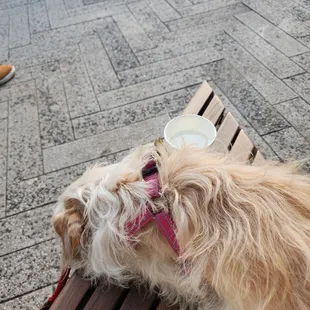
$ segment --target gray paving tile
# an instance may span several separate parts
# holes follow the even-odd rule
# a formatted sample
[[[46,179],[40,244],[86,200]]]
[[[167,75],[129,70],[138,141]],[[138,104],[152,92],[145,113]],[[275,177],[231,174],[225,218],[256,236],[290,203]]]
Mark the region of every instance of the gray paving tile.
[[[139,65],[138,61],[135,56],[122,34],[114,22],[108,22],[98,29],[98,33],[103,43],[112,63],[115,70],[119,71],[135,67]]]
[[[168,27],[171,31],[177,31],[175,30],[191,27],[196,27],[203,24],[209,24],[217,21],[226,19],[235,15],[249,11],[249,8],[241,3],[237,4],[228,6],[214,10],[198,15],[191,16],[176,20],[172,21],[166,23]]]
[[[64,0],[65,4],[65,5],[67,9],[68,10],[80,7],[84,5],[83,2],[83,0]]]
[[[89,78],[87,72],[86,68],[83,61],[80,56],[68,58],[60,62],[60,66],[61,74],[63,80],[69,111],[71,117],[76,117],[95,112],[99,111],[99,106],[96,98]]]
[[[162,22],[166,22],[172,20],[180,18],[182,16],[165,0],[147,0],[145,1],[148,5],[160,19]]]
[[[39,1],[37,0],[12,0],[8,1],[2,0],[0,3],[0,10],[6,10],[17,7],[32,3]]]
[[[310,52],[308,52],[306,53],[292,57],[291,59],[297,63],[300,66],[309,72],[310,72]]]
[[[0,256],[8,254],[17,250],[31,246],[37,243],[51,239],[55,236],[51,223],[51,220],[54,208],[54,204],[50,204],[39,208],[17,214],[17,215],[8,217],[0,220]]]
[[[168,32],[168,30],[164,23],[161,21],[147,4],[141,1],[139,2],[135,2],[128,5],[129,8],[146,33],[159,33]]]
[[[47,297],[51,296],[53,292],[53,286],[50,286],[43,288],[22,296],[1,304],[1,309],[4,310],[28,310],[39,309],[44,304],[47,299]]]
[[[300,98],[297,98],[292,100],[284,102],[280,104],[275,106],[278,111],[290,122],[295,129],[310,142],[310,105]]]
[[[43,173],[42,157],[41,150],[39,130],[39,125],[37,104],[35,96],[31,95],[29,96],[21,97],[16,100],[10,100],[8,124],[8,181],[13,182],[34,177]]]
[[[2,101],[4,102],[0,102],[0,119],[7,118],[8,114],[8,101]]]
[[[74,139],[71,122],[69,115],[68,107],[65,94],[59,66],[57,63],[52,63],[40,66],[40,73],[36,82],[37,91],[38,109],[40,124],[40,135],[42,148],[46,148],[71,141]]]
[[[83,163],[57,171],[45,174],[41,176],[14,184],[9,184],[7,195],[7,215],[11,215],[47,204],[55,202],[60,194],[64,191],[65,187],[67,186],[77,179],[88,167],[92,166],[95,162],[99,161],[103,163],[109,164],[113,163],[126,155],[129,151],[123,151],[112,155],[104,156],[99,159],[85,163]]]
[[[125,12],[127,13],[118,14],[113,17],[118,27],[124,36],[126,40],[134,52],[137,52],[155,47],[151,40],[146,34],[137,21],[130,12]]]
[[[190,99],[190,94],[184,89],[157,96],[140,101],[137,102],[94,114],[73,120],[73,126],[76,138],[80,138],[93,135],[107,130],[111,130],[120,127],[126,126],[147,119],[173,111],[183,109]]]
[[[236,15],[236,18],[250,28],[280,51],[285,55],[289,57],[303,53],[307,52],[308,48],[292,37],[265,19],[255,12],[251,11],[252,12],[248,12]]]
[[[97,35],[88,36],[83,38],[79,45],[83,56],[92,85],[96,94],[101,93],[121,87],[120,83],[112,66],[109,58],[105,51],[101,41]]]
[[[100,134],[78,140],[48,149],[43,150],[44,166],[46,172],[50,172],[57,169],[61,169],[73,164],[77,164],[87,160],[98,158],[101,156],[118,152],[154,140],[160,136],[161,136],[165,125],[170,119],[168,115],[163,115],[145,121]]]
[[[292,99],[298,96],[286,85],[259,62],[236,42],[227,36],[223,36],[219,38],[217,47],[219,52],[221,52],[232,64],[247,80],[251,84],[252,84],[259,93],[263,95],[266,100],[273,104]]]
[[[294,76],[284,80],[286,84],[292,88],[297,94],[310,104],[310,73],[306,73],[295,76]]]
[[[33,3],[28,5],[29,17],[30,29],[30,33],[35,33],[48,30],[50,28],[45,2],[43,1],[38,1],[40,2]]]
[[[33,80],[29,80],[31,81],[26,81],[22,83],[14,84],[12,83],[8,83],[3,86],[1,86],[0,91],[0,97],[2,101],[17,100],[18,98],[27,96],[31,95],[35,95],[36,92],[35,87],[35,81]]]
[[[10,19],[9,20],[9,26],[10,24],[9,33],[10,33],[9,38],[9,46],[10,48],[14,48],[19,46],[26,45],[30,43],[30,35],[28,19],[28,10],[27,6],[22,6],[11,9],[10,8],[9,15]]]
[[[52,24],[55,20],[67,18],[68,16],[64,1],[65,0],[45,0],[48,14],[51,22]]]
[[[213,48],[202,50],[197,52],[191,53],[170,59],[161,61],[151,64],[128,70],[123,71],[117,74],[118,76],[123,86],[125,86],[138,83],[156,78],[165,75],[169,74],[200,65],[218,60],[219,60],[223,57]]]
[[[207,78],[205,71],[200,67],[193,68],[178,72],[174,74],[168,75],[137,84],[124,87],[120,89],[108,92],[98,96],[99,103],[102,110],[114,108],[129,103],[144,99],[164,93],[179,89],[194,84],[198,83]]]
[[[51,284],[56,282],[59,275],[60,257],[59,259],[60,248],[58,241],[52,240],[53,241],[48,241],[21,251],[7,255],[0,258],[0,262],[2,267],[0,271],[0,302],[2,302],[12,298],[15,296],[21,295]],[[10,281],[5,280],[10,278]]]
[[[191,0],[167,0],[171,5],[172,6],[177,9],[189,6],[190,6],[193,4],[189,1]]]
[[[7,164],[7,119],[3,119],[1,120],[0,121],[0,217],[4,216],[5,214],[6,200],[6,186]]]
[[[281,79],[304,72],[304,70],[295,63],[288,58],[271,45],[264,40],[254,32],[240,22],[238,20],[237,22],[233,22],[227,25],[227,33],[252,55],[263,64],[271,71]]]
[[[8,58],[9,37],[9,16],[6,11],[0,11],[0,43],[1,41],[0,48],[0,62],[5,63]]]
[[[287,122],[246,80],[226,61],[221,61],[205,65],[204,67],[211,77],[214,82],[221,87],[222,91],[243,116],[253,127],[260,135],[266,134],[276,130],[280,130],[289,126]]]
[[[295,160],[293,159],[303,160],[309,158],[310,150],[310,145],[307,140],[292,127],[290,127],[264,136],[264,138],[282,160]],[[306,168],[310,173],[310,162],[309,159],[306,163]]]

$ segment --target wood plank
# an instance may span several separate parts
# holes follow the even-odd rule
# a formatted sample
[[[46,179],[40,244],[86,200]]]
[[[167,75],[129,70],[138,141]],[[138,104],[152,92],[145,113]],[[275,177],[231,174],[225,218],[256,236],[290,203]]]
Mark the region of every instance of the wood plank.
[[[212,145],[212,151],[218,152],[225,153],[227,152],[230,146],[232,140],[236,133],[239,128],[239,124],[238,123],[235,119],[230,112],[229,112],[224,119],[222,123],[217,132],[217,136],[216,139]]]
[[[129,292],[120,309],[121,310],[139,310],[144,309],[142,310],[147,310],[152,308],[152,306],[156,300],[156,296],[155,294],[151,294],[147,292],[145,288],[142,288],[138,290],[136,287],[132,287]]]
[[[206,117],[208,119],[215,125],[222,114],[225,108],[221,101],[217,95],[215,95],[205,111],[202,116]]]
[[[158,304],[157,310],[179,310],[179,307],[177,306],[167,306],[165,303],[161,302],[160,302],[159,306]]]
[[[184,110],[182,114],[198,114],[201,109],[204,105],[205,103],[212,93],[212,89],[206,81],[203,81],[199,88],[194,95],[187,106]]]
[[[78,273],[74,273],[65,286],[51,307],[50,310],[57,310],[62,309],[71,310],[75,310],[78,305],[87,291],[91,286],[91,282],[89,280],[83,279],[76,274]]]
[[[119,302],[121,298],[125,292],[125,289],[122,288],[114,285],[110,286],[109,288],[105,286],[99,285],[96,289],[94,293],[93,293],[84,310],[102,310],[104,305],[104,310],[113,310]]]
[[[257,152],[252,164],[257,166],[264,163],[265,161],[265,159],[262,154],[258,151]]]
[[[233,146],[232,146],[230,154],[237,160],[241,162],[246,162],[248,161],[250,156],[253,149],[253,144],[243,130],[241,130]]]

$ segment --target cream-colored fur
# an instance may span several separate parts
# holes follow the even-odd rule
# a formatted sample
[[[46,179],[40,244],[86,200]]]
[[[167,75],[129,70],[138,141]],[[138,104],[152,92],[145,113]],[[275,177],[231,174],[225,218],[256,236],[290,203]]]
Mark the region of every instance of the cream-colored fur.
[[[64,263],[83,270],[84,275],[94,279],[105,277],[108,281],[124,285],[132,280],[149,283],[152,288],[158,286],[165,297],[172,302],[176,301],[193,306],[198,305],[202,309],[265,310],[310,310],[310,177],[297,172],[293,165],[277,165],[267,164],[258,167],[235,163],[230,157],[209,154],[203,150],[188,148],[171,152],[162,147],[141,147],[118,164],[105,167],[98,165],[85,172],[81,178],[69,186],[59,199],[54,216],[54,225],[57,232],[68,229],[68,211],[73,209],[80,215],[82,231],[79,244],[64,240]],[[146,207],[146,203],[150,204],[154,212],[164,209],[170,212],[175,222],[178,241],[182,250],[182,256],[178,258],[152,222],[134,236],[138,246],[134,247],[126,234],[125,225],[128,220],[132,220]],[[150,156],[154,156],[158,163],[161,188],[161,197],[151,202],[146,193],[146,184],[141,177],[141,169]]]

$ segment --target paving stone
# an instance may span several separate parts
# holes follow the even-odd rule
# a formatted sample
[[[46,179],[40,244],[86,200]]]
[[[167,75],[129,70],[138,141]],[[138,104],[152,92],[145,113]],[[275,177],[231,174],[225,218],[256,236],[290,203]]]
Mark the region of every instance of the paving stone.
[[[187,86],[198,83],[207,78],[205,71],[200,67],[193,68],[181,71],[174,74],[168,75],[137,84],[124,87],[120,89],[108,92],[98,96],[99,103],[102,110],[114,108],[129,103],[148,98],[167,92],[175,90],[180,89]]]
[[[1,120],[0,121],[0,217],[4,216],[5,214],[6,200],[6,186],[7,164],[7,119],[3,119]]]
[[[105,156],[95,160],[73,166],[57,171],[45,174],[41,176],[14,184],[9,184],[7,195],[7,215],[13,215],[17,213],[31,209],[54,202],[56,201],[59,195],[63,192],[65,188],[83,174],[86,169],[99,161],[103,163],[109,164],[113,163],[126,155],[129,151],[125,151],[119,152],[111,155]]]
[[[138,61],[122,34],[114,22],[108,22],[99,29],[98,28],[98,33],[103,43],[109,57],[115,70],[119,71],[135,67],[139,65]]]
[[[49,16],[50,21],[52,24],[55,20],[67,18],[68,16],[64,1],[65,0],[45,0],[46,5],[48,14]]]
[[[40,130],[41,144],[43,148],[49,147],[68,142],[74,139],[70,117],[67,104],[59,66],[55,63],[51,63],[46,65],[40,66],[40,74],[36,83],[37,89],[38,110],[40,122]]]
[[[0,97],[2,101],[14,100],[12,101],[14,101],[21,97],[23,97],[31,95],[35,95],[36,92],[35,87],[35,81],[33,80],[29,80],[31,81],[26,81],[22,83],[14,84],[8,83],[3,86],[1,86],[0,91]]]
[[[246,80],[226,61],[222,61],[216,62],[204,66],[205,69],[211,77],[214,82],[221,87],[222,91],[243,116],[253,127],[260,135],[266,134],[276,130],[280,130],[289,126],[287,122]]]
[[[1,309],[4,310],[28,310],[39,309],[44,304],[48,297],[52,295],[54,287],[55,286],[48,286],[43,288],[22,296],[1,304]]]
[[[111,130],[120,127],[126,126],[137,122],[164,114],[171,111],[180,110],[190,101],[190,94],[184,89],[165,94],[157,96],[113,109],[93,114],[73,120],[73,125],[75,136],[77,139],[99,133],[107,130]]]
[[[184,18],[172,21],[166,23],[168,27],[171,31],[177,31],[175,30],[191,27],[196,27],[202,24],[209,24],[217,21],[226,19],[235,15],[249,11],[249,8],[242,4],[243,3],[238,3],[238,4],[227,6],[226,7],[211,11],[195,16],[184,17]]]
[[[28,11],[27,6],[20,6],[22,7],[17,7],[10,10],[9,13],[10,22],[9,23],[10,26],[9,31],[10,35],[9,36],[9,46],[10,48],[14,48],[19,46],[26,45],[30,43],[30,37],[28,17]]]
[[[155,118],[114,130],[78,140],[51,148],[43,150],[44,166],[46,172],[50,172],[57,169],[61,169],[73,164],[77,164],[87,160],[98,158],[105,155],[111,154],[152,141],[161,136],[165,125],[170,119],[168,115],[163,115]]]
[[[304,70],[295,63],[281,53],[275,48],[264,40],[243,24],[239,22],[234,22],[227,25],[227,33],[252,55],[263,64],[271,71],[275,74],[281,79],[304,72]]]
[[[308,159],[310,152],[310,145],[307,140],[292,127],[290,127],[264,136],[264,140],[269,144],[281,159],[286,161],[288,160],[292,160],[296,159],[301,160]],[[305,167],[308,172],[310,172],[310,161],[307,160]]]
[[[76,117],[95,112],[99,111],[99,106],[96,98],[83,61],[80,56],[77,57],[69,58],[60,62],[61,75],[63,79],[69,111],[71,117]]]
[[[305,46],[283,31],[253,11],[248,12],[236,15],[236,18],[258,34],[268,42],[280,51],[285,55],[289,57],[303,53],[307,52],[309,50]]]
[[[138,83],[169,74],[200,65],[211,62],[216,61],[221,59],[221,55],[213,48],[208,49],[188,54],[171,59],[158,62],[149,65],[141,66],[137,68],[124,71],[120,72],[118,76],[123,86],[125,86]]]
[[[167,32],[169,31],[165,25],[156,15],[149,6],[145,3],[141,1],[139,2],[135,2],[128,5],[129,8],[146,33],[160,33]]]
[[[310,124],[309,120],[310,112],[310,105],[300,98],[297,98],[292,100],[284,102],[280,104],[275,106],[278,111],[290,122],[295,129],[310,142]]]
[[[2,267],[0,271],[0,302],[2,302],[12,298],[12,297],[21,295],[54,283],[56,282],[59,275],[60,257],[59,258],[60,249],[59,242],[54,240],[50,241],[47,241],[35,246],[1,257],[0,262]],[[6,281],[6,279],[10,279],[10,281]]]
[[[36,33],[50,29],[50,27],[45,3],[44,1],[40,1],[40,2],[33,3],[28,5],[29,17],[30,29],[30,33]]]
[[[55,205],[53,203],[45,206],[28,211],[20,213],[15,216],[11,216],[0,220],[0,256],[8,254],[17,250],[31,246],[37,243],[51,239],[55,236],[51,223],[52,216]]]
[[[182,8],[189,6],[190,6],[193,4],[189,1],[191,0],[167,0],[171,5],[172,6],[177,9]]]
[[[96,34],[92,36],[88,36],[84,38],[79,45],[83,56],[92,85],[94,89],[95,93],[103,93],[103,92],[118,88],[120,87],[120,83],[118,79],[112,66],[108,56],[106,53],[101,41]]]
[[[286,84],[290,86],[297,94],[310,104],[310,73],[306,73],[295,76],[294,76],[284,80]]]
[[[16,100],[10,100],[8,124],[8,181],[13,182],[34,177],[43,173],[42,157],[41,150],[39,130],[39,125],[37,104],[35,96],[31,95],[29,96],[21,97]]]
[[[292,57],[291,59],[297,63],[300,66],[309,72],[310,72],[310,52],[308,52],[306,53]]]
[[[147,0],[145,1],[148,5],[160,19],[162,22],[166,22],[172,20],[180,18],[182,16],[165,0]]]
[[[137,21],[130,12],[120,14],[116,15],[113,18],[131,48],[134,52],[138,52],[143,50],[150,49],[154,47],[154,45],[150,38],[146,34]]]
[[[236,42],[227,36],[223,35],[218,41],[218,51],[221,52],[223,56],[229,60],[232,64],[247,80],[251,84],[263,95],[266,100],[273,104],[279,103],[291,99],[298,97],[289,87],[268,70],[259,62]]]
[[[80,7],[84,5],[83,2],[83,0],[64,0],[67,11],[68,10]]]
[[[0,3],[0,10],[7,10],[13,8],[22,6],[28,4],[37,2],[39,0],[9,0],[11,1],[2,0]]]
[[[0,102],[0,119],[7,118],[8,114],[8,101],[2,101],[4,102]]]
[[[1,41],[0,48],[0,62],[5,62],[8,58],[9,37],[9,16],[6,11],[0,11],[0,43]]]

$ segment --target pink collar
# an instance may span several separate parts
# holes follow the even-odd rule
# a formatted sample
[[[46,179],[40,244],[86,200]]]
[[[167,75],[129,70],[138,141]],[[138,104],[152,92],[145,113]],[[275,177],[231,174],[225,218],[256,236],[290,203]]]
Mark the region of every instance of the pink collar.
[[[131,221],[126,224],[126,228],[128,232],[129,237],[133,235],[152,221],[154,221],[160,231],[178,257],[180,254],[180,248],[175,234],[176,226],[172,218],[169,213],[163,210],[155,214],[151,209],[152,208],[148,205],[144,212],[143,212],[135,219]],[[150,185],[147,190],[148,194],[151,199],[155,199],[160,197],[160,184],[155,160],[151,159],[144,167],[142,170],[142,174],[145,181]]]

